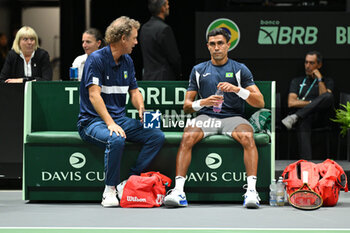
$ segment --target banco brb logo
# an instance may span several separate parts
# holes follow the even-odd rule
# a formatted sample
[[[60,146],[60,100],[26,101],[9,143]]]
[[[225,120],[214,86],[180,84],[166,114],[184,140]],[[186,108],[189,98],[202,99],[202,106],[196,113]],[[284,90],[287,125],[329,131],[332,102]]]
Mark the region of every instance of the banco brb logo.
[[[317,41],[318,28],[313,26],[308,26],[304,27],[300,26],[260,26],[258,38],[258,43],[262,45],[285,45],[290,44],[294,45],[297,44],[301,45],[306,44],[308,45],[315,44]],[[273,24],[279,24],[279,21],[277,21]]]
[[[220,167],[222,163],[222,159],[220,155],[216,153],[211,153],[209,154],[208,154],[205,160],[206,165],[211,169],[216,169]]]
[[[86,160],[85,156],[82,153],[76,152],[74,153],[70,156],[69,161],[72,167],[77,168],[77,169],[81,168],[85,165],[86,161]]]
[[[216,28],[222,28],[228,32],[230,36],[230,40],[229,42],[231,43],[228,51],[230,51],[234,49],[238,44],[240,39],[240,32],[238,27],[236,24],[236,23],[229,19],[224,18],[220,18],[212,22],[208,27],[206,33],[206,39],[209,32]]]

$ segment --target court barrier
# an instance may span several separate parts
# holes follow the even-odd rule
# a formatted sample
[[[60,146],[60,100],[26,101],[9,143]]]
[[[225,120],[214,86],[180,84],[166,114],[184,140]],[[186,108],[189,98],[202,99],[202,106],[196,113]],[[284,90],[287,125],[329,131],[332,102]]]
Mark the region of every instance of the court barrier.
[[[79,111],[79,94],[80,82],[27,82],[25,88],[24,125],[23,200],[56,201],[99,201],[104,188],[104,151],[96,146],[83,142],[78,134],[76,124]],[[246,176],[241,145],[231,138],[223,135],[214,135],[204,139],[193,147],[192,160],[188,173],[185,190],[189,201],[242,201],[243,186],[246,182]],[[174,81],[156,82],[138,81],[139,88],[144,97],[145,106],[146,110],[154,111],[159,110],[162,114],[160,125],[165,135],[165,142],[159,154],[150,165],[149,170],[158,171],[173,179],[175,175],[175,164],[177,152],[182,136],[187,117],[182,108],[188,81]],[[272,110],[272,134],[271,139],[267,134],[259,133],[253,134],[258,150],[259,156],[257,189],[263,202],[268,200],[268,187],[274,175],[275,165],[275,144],[274,126],[275,82],[265,81],[255,82],[264,96],[265,108]],[[135,162],[141,146],[127,141],[122,159],[121,174],[122,180],[127,178],[129,170]],[[138,113],[132,106],[127,96],[127,115],[134,118],[138,118]],[[246,105],[246,117],[259,110]]]

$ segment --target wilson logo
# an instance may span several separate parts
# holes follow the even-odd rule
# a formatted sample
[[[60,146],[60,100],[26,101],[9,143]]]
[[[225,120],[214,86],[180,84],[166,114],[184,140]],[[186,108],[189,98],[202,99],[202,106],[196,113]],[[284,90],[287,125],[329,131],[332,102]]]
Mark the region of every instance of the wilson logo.
[[[146,199],[147,198],[139,198],[135,196],[127,196],[127,201],[130,202],[147,202]]]

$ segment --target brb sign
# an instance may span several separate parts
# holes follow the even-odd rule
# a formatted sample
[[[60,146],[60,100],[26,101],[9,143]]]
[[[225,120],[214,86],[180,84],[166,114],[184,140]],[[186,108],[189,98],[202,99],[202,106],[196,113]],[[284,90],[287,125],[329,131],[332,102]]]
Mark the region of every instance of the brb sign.
[[[283,45],[292,44],[292,45],[296,44],[300,44],[300,45],[304,44],[309,45],[315,44],[317,42],[317,38],[318,28],[313,26],[305,26],[307,27],[299,26],[284,26],[280,25],[280,21],[277,20],[273,21],[267,21],[261,20],[261,24],[259,32],[258,41],[259,44],[263,44],[265,45],[270,44],[270,45],[274,44]]]
[[[218,27],[225,29],[231,36],[231,45],[229,55],[240,59],[254,59],[261,58],[265,59],[272,58],[300,59],[304,57],[306,51],[319,50],[325,59],[350,59],[350,54],[347,49],[350,44],[350,13],[318,12],[295,12],[291,13],[279,12],[268,12],[270,13],[258,12],[243,13],[235,12],[196,12],[196,59],[200,60],[209,58],[211,54],[204,48],[207,42],[205,35],[208,35],[208,31]]]

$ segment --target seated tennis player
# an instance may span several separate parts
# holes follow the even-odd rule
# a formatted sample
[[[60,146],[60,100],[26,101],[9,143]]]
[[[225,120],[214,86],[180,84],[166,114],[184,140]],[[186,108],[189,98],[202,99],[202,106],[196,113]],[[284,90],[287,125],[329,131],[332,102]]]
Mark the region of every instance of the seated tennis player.
[[[230,36],[224,29],[218,28],[211,31],[208,35],[207,42],[207,46],[211,55],[211,60],[197,65],[193,68],[190,77],[189,86],[186,93],[184,107],[185,113],[190,113],[197,112],[198,116],[193,120],[198,121],[206,121],[209,119],[218,123],[213,124],[220,127],[205,128],[192,125],[185,128],[181,143],[177,153],[175,187],[164,199],[164,205],[171,207],[183,207],[188,205],[184,189],[185,179],[191,160],[192,147],[199,141],[208,136],[215,134],[223,134],[232,137],[241,144],[244,150],[244,162],[247,174],[247,189],[244,195],[244,201],[243,206],[249,208],[258,208],[260,199],[256,189],[258,158],[258,154],[253,135],[253,129],[249,122],[243,117],[245,101],[253,107],[264,108],[264,101],[263,96],[258,88],[253,81],[253,77],[249,69],[244,65],[228,58],[228,50],[230,46]],[[223,101],[221,112],[213,111],[213,106]],[[215,95],[218,88],[225,92],[223,96]],[[198,100],[194,100],[198,94]]]

